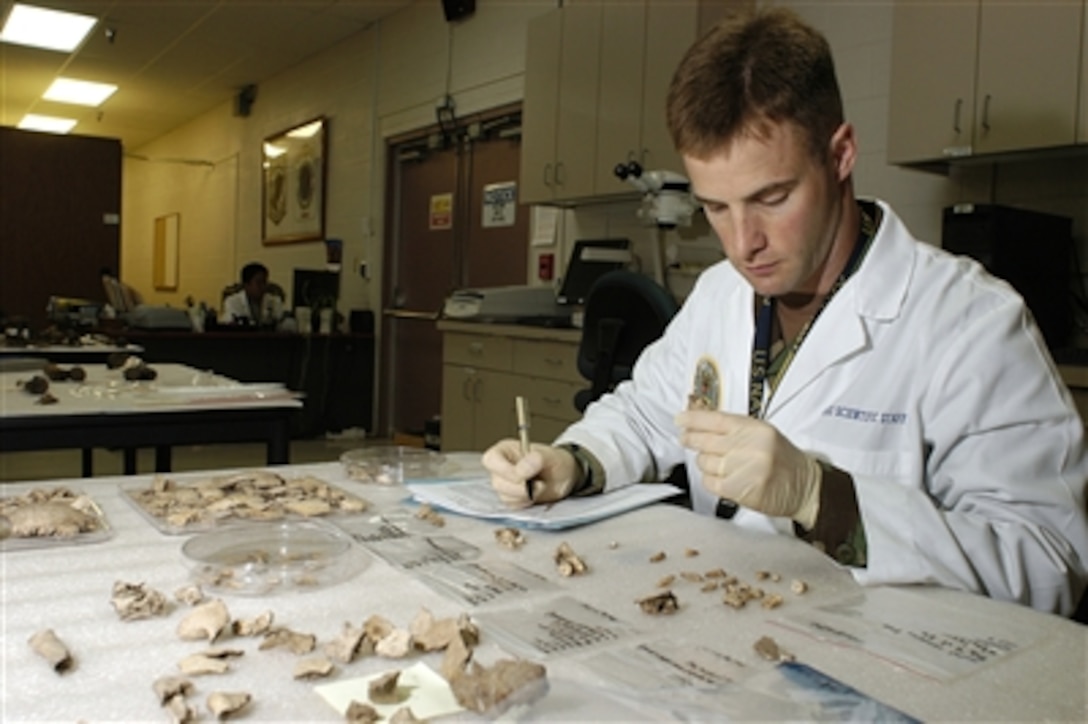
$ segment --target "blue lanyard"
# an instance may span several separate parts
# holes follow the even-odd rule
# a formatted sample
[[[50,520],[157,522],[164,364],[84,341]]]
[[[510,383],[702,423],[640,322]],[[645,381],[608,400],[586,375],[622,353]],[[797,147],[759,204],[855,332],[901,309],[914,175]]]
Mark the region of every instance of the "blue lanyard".
[[[834,296],[859,267],[875,234],[877,222],[873,218],[879,210],[874,206],[872,215],[863,202],[858,202],[860,210],[860,219],[858,239],[844,268],[811,319],[807,322],[787,350],[782,353],[786,356],[777,368],[771,381],[770,396],[774,392],[811,328]],[[748,416],[759,419],[763,412],[765,390],[769,366],[777,300],[773,297],[763,297],[757,312],[751,359]]]

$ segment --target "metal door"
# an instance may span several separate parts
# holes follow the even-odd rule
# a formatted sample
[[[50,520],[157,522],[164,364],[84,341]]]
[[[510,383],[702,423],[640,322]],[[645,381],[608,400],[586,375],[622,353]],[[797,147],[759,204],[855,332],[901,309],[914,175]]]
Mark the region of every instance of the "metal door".
[[[389,150],[388,205],[385,250],[379,404],[379,429],[386,437],[396,432],[422,434],[424,423],[441,413],[442,339],[435,325],[446,297],[455,289],[470,286],[496,286],[525,283],[528,253],[528,207],[516,206],[511,225],[485,226],[483,222],[485,187],[517,181],[520,155],[519,114],[508,111],[464,122],[444,135],[439,128],[391,145]]]

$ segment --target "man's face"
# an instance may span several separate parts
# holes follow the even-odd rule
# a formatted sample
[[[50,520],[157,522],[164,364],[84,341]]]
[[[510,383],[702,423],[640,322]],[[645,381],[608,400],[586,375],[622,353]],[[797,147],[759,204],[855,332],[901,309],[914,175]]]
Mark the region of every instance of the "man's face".
[[[265,293],[268,281],[266,273],[256,273],[244,286],[248,298],[255,300],[261,299]]]
[[[828,154],[822,162],[809,151],[799,130],[793,124],[774,124],[765,139],[744,134],[706,160],[683,157],[693,190],[730,261],[761,296],[779,296],[791,293],[826,293],[839,269],[826,270],[826,263],[833,248],[850,250],[852,231],[841,228],[843,204],[853,196],[848,181],[856,151],[851,126],[842,124],[828,143]]]

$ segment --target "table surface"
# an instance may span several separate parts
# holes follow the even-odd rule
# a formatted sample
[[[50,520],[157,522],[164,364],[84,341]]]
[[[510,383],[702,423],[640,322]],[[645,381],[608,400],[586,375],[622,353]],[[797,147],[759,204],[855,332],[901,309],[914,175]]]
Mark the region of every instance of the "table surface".
[[[1085,685],[1088,629],[1061,618],[967,594],[924,587],[902,592],[918,598],[917,615],[939,628],[941,614],[953,609],[992,623],[998,639],[1010,628],[1031,633],[1032,644],[947,680],[932,679],[855,648],[833,645],[782,625],[782,617],[810,611],[862,591],[848,573],[798,540],[746,531],[674,506],[658,504],[587,526],[560,532],[526,531],[527,543],[517,551],[503,548],[494,541],[495,524],[447,514],[445,527],[430,532],[412,528],[414,536],[451,536],[483,551],[479,561],[511,563],[547,579],[556,587],[473,606],[426,585],[417,573],[396,567],[356,543],[352,554],[369,561],[359,574],[324,589],[264,596],[223,596],[232,617],[248,619],[271,609],[278,625],[317,636],[319,648],[338,634],[346,621],[356,626],[378,613],[404,629],[423,607],[438,617],[532,610],[559,595],[575,598],[628,624],[638,632],[633,642],[666,640],[683,645],[708,647],[758,672],[774,668],[753,652],[754,641],[767,634],[805,663],[922,720],[1088,720]],[[63,483],[92,495],[112,525],[113,537],[93,544],[1,552],[3,625],[3,721],[165,721],[150,685],[157,677],[176,673],[176,662],[209,646],[206,642],[182,642],[174,632],[186,609],[179,604],[167,617],[123,622],[110,606],[115,581],[145,584],[170,596],[189,579],[180,549],[186,537],[161,534],[121,495],[120,486],[150,484],[150,476],[6,485],[5,495]],[[291,678],[297,657],[281,649],[258,651],[255,640],[235,637],[215,645],[246,650],[227,675],[195,677],[198,703],[211,691],[249,691],[254,699],[244,721],[341,721],[339,714],[314,692],[315,683]],[[581,655],[555,655],[539,658],[547,666],[551,691],[522,718],[543,721],[676,720],[665,700],[659,710],[645,702],[621,703]],[[779,573],[787,602],[772,611],[751,603],[740,611],[723,605],[718,594],[701,594],[698,584],[679,582],[672,586],[682,605],[672,616],[648,616],[633,601],[658,590],[655,584],[664,573],[718,568],[753,582],[761,569]],[[312,474],[371,501],[372,510],[352,521],[411,510],[403,487],[369,485],[348,479],[337,462],[276,468],[284,477]],[[439,654],[414,654],[400,661],[371,656],[337,666],[333,682],[424,663],[438,670]],[[70,649],[77,663],[71,671],[57,675],[26,644],[33,633],[51,627]],[[588,574],[565,579],[557,574],[552,554],[564,540],[587,561]],[[476,660],[486,664],[507,656],[484,622]],[[737,705],[754,719],[743,689],[725,696],[711,718],[720,719]],[[802,578],[810,588],[804,595],[791,595],[785,582]],[[202,471],[173,476],[182,481],[211,476]],[[666,562],[649,562],[658,550],[667,553]],[[698,549],[698,557],[685,557],[686,548]],[[464,712],[456,720],[477,720]]]
[[[58,401],[53,404],[40,404],[37,396],[26,392],[20,385],[35,373],[27,371],[0,372],[0,419],[41,418],[86,415],[127,415],[230,408],[231,409],[301,407],[303,403],[287,391],[272,386],[246,386],[224,377],[179,364],[156,364],[150,365],[158,374],[153,381],[126,381],[120,369],[109,369],[103,364],[82,365],[87,374],[84,382],[63,381],[50,382],[49,391]]]

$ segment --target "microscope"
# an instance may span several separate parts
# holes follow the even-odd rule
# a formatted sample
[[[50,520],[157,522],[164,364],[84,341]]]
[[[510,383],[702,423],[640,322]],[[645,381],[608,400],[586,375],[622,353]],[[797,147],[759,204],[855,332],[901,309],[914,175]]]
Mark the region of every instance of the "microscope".
[[[642,203],[635,215],[646,225],[656,226],[658,230],[658,245],[655,256],[655,277],[659,284],[667,288],[665,273],[665,232],[680,226],[689,226],[697,207],[690,193],[690,182],[684,175],[666,170],[645,171],[637,161],[618,164],[614,170],[615,176],[629,183],[644,193]]]

